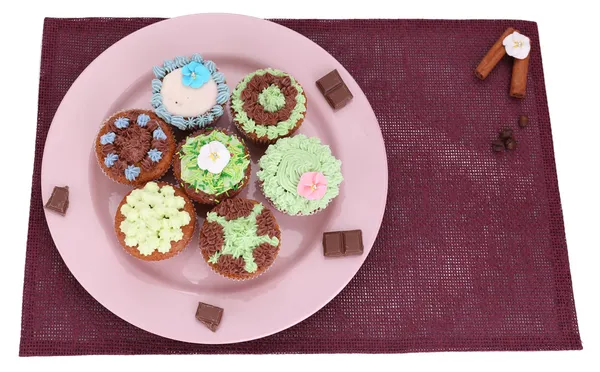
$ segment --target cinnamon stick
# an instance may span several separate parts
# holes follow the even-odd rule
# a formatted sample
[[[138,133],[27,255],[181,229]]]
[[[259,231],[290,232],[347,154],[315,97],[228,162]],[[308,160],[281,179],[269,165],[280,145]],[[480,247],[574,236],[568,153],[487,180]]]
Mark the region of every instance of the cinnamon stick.
[[[530,54],[526,58],[522,59],[514,59],[514,62],[512,72],[510,92],[510,96],[521,99],[525,97],[526,93],[526,87]]]
[[[475,74],[479,79],[484,80],[489,74],[497,64],[504,56],[506,52],[503,42],[504,38],[513,33],[515,29],[509,26],[500,37],[488,51],[479,64],[475,70]]]

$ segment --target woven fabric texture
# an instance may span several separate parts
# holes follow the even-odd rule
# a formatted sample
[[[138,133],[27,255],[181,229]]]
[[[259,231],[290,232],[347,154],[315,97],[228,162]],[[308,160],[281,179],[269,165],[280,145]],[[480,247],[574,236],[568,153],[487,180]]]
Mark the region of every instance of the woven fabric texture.
[[[303,322],[273,336],[251,342],[219,346],[187,344],[162,338],[126,323],[96,302],[74,279],[55,248],[45,220],[40,192],[42,151],[51,120],[63,96],[82,70],[101,52],[126,35],[159,19],[47,19],[44,24],[36,147],[24,285],[20,354],[24,356],[102,354],[263,353],[383,353],[494,350],[560,350],[581,348],[575,310],[558,187],[537,26],[525,21],[359,20],[277,20],[321,45],[348,69],[365,92],[377,116],[386,144],[389,169],[388,204],[379,236],[365,264],[352,281],[331,303]],[[478,62],[507,26],[513,26],[533,40],[527,94],[523,101],[508,97],[512,61],[505,57],[485,81],[478,81],[472,73]],[[517,151],[494,154],[490,145],[504,125],[514,129],[518,145]],[[529,127],[520,130],[516,123],[520,114],[529,115]]]

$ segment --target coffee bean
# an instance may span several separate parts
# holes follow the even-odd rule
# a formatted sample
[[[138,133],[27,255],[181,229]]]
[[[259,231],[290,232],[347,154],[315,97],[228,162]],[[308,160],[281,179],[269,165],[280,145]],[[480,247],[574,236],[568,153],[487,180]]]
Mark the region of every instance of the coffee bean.
[[[492,142],[492,148],[494,152],[500,152],[505,150],[505,146],[503,141],[501,140],[496,140]]]
[[[517,143],[513,136],[509,138],[504,141],[504,145],[506,148],[507,149],[512,151],[512,150],[516,149],[517,145]]]
[[[520,128],[525,128],[528,124],[528,116],[524,115],[521,115],[519,118],[518,124]]]
[[[510,128],[503,128],[499,133],[499,138],[504,141],[509,138],[513,135],[513,130]]]

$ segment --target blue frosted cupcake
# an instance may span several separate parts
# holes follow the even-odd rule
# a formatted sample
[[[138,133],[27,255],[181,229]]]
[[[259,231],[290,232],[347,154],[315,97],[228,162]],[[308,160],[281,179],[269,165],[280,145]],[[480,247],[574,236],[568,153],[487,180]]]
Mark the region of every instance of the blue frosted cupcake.
[[[205,127],[213,123],[224,114],[224,107],[230,96],[230,90],[226,83],[225,76],[217,68],[213,61],[205,60],[197,53],[189,57],[178,56],[173,60],[166,60],[163,65],[152,67],[155,77],[152,81],[152,93],[151,104],[156,114],[168,123],[182,130],[191,130]]]
[[[96,137],[95,144],[95,150],[98,163],[102,170],[109,178],[118,183],[134,186],[142,185],[149,181],[161,178],[169,170],[175,151],[175,139],[170,126],[150,110],[130,109],[117,112],[110,116],[102,125]]]

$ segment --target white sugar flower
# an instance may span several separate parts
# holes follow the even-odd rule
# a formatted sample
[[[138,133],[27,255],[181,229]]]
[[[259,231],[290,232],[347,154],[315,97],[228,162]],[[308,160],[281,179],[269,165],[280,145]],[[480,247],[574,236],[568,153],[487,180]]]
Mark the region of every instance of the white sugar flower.
[[[217,174],[221,173],[222,171],[230,161],[231,155],[225,145],[218,141],[213,141],[201,147],[199,156],[198,157],[198,165],[200,169],[209,171],[210,173]]]
[[[503,40],[503,44],[506,50],[506,53],[511,56],[518,59],[525,59],[529,54],[531,47],[529,38],[515,31],[509,35]]]

